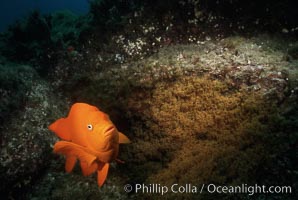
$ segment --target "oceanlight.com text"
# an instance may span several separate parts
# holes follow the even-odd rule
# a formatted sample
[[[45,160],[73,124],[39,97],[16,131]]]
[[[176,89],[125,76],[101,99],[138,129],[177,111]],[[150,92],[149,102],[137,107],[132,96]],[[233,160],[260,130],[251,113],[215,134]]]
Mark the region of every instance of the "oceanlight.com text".
[[[292,187],[290,186],[269,186],[254,184],[256,185],[251,185],[243,184],[236,186],[223,186],[212,184],[208,184],[206,189],[208,192],[209,193],[223,193],[225,194],[242,193],[250,195],[259,194],[288,194],[292,193]]]
[[[269,186],[254,184],[256,185],[251,185],[243,184],[235,186],[228,186],[212,184],[201,184],[203,185],[185,184],[183,185],[175,184],[168,186],[160,184],[136,184],[134,185],[128,184],[124,186],[124,192],[129,192],[155,194],[159,194],[164,195],[168,193],[178,193],[182,194],[185,193],[192,194],[190,193],[197,194],[205,193],[216,194],[246,194],[250,195],[259,194],[292,194],[292,186]]]

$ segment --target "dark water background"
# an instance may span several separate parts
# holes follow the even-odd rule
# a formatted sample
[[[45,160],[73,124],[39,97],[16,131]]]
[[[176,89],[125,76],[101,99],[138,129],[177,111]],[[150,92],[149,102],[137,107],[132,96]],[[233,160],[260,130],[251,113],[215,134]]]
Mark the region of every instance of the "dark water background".
[[[4,31],[7,27],[15,21],[20,19],[27,15],[34,10],[38,10],[44,14],[48,14],[55,11],[62,10],[69,10],[76,14],[84,14],[88,12],[89,6],[88,0],[60,0],[21,0],[23,1],[17,0],[2,0],[0,8],[0,31]]]

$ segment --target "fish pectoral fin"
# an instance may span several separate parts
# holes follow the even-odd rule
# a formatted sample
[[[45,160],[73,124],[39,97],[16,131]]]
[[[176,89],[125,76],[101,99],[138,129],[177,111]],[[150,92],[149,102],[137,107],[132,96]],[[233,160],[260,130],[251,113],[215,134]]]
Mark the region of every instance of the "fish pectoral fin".
[[[97,173],[97,178],[98,186],[101,187],[104,183],[107,177],[108,172],[109,168],[109,163],[102,163],[101,167],[99,164],[97,172],[98,174]]]
[[[62,154],[67,155],[71,149],[73,144],[73,143],[65,141],[59,141],[55,143],[54,146],[54,150],[53,148],[54,153]]]
[[[71,142],[63,141],[59,141],[55,143],[54,148],[54,152],[68,156],[74,156],[78,158],[81,162],[86,162],[88,165],[89,167],[96,159],[97,158],[93,155],[86,152],[82,146],[75,144]]]
[[[98,168],[98,164],[95,162],[94,162],[90,165],[88,165],[88,163],[81,161],[80,164],[82,171],[82,172],[84,176],[88,176],[95,172]]]
[[[70,127],[68,123],[67,119],[63,118],[61,118],[57,120],[48,127],[51,131],[52,131],[60,138],[64,140],[68,140],[69,141],[71,139],[70,134],[69,127]]]
[[[75,156],[69,155],[70,156],[66,156],[66,160],[65,167],[66,172],[70,173],[73,169],[76,163],[77,159]]]
[[[128,138],[127,136],[120,132],[118,132],[119,136],[119,143],[131,143],[131,142]]]

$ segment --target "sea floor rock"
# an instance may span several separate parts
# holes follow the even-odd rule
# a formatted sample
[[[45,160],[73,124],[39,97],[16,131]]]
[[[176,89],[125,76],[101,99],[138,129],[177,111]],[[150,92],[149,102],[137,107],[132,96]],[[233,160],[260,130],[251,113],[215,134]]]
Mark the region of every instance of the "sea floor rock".
[[[0,158],[1,168],[0,172],[1,182],[6,184],[1,184],[1,195],[13,198],[21,198],[25,189],[30,188],[36,177],[39,177],[43,170],[48,166],[51,156],[51,145],[57,139],[48,130],[48,124],[52,121],[54,116],[59,115],[63,106],[57,99],[47,83],[39,78],[36,74],[33,69],[27,66],[25,71],[16,70],[9,79],[14,83],[16,88],[20,88],[24,91],[15,90],[11,91],[8,89],[4,92],[11,95],[2,96],[1,101],[6,101],[8,105],[6,105],[9,109],[9,103],[18,102],[18,106],[17,110],[9,110],[0,114],[5,114],[5,119],[1,125],[1,154]],[[19,81],[13,80],[13,76],[18,77]],[[9,67],[14,68],[11,66],[6,66]]]

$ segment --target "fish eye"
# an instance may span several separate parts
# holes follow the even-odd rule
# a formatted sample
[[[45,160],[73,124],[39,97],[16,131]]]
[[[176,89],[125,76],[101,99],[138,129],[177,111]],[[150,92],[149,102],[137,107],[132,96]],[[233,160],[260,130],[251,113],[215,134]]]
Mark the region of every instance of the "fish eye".
[[[89,125],[88,123],[87,128],[89,131],[93,130],[93,127],[90,123]]]

